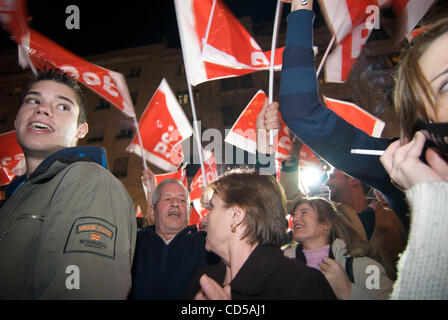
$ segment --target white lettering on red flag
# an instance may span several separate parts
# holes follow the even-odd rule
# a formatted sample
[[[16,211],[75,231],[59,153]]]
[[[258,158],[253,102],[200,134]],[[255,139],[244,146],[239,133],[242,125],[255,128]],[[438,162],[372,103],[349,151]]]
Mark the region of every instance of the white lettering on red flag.
[[[16,136],[16,131],[14,130],[4,133],[0,134],[0,186],[9,184],[16,175],[20,176],[21,175],[25,174],[25,168],[26,170],[24,155],[22,150],[18,143]]]
[[[122,74],[109,70],[88,62],[67,50],[30,28],[29,38],[24,40],[19,50],[24,47],[29,55],[34,66],[41,69],[58,68],[69,74],[118,108],[129,117],[135,117],[134,109],[125,80]]]
[[[226,43],[232,43],[234,47],[216,45],[210,52],[211,47],[207,46],[203,56],[204,41],[206,37],[207,29],[213,0],[174,0],[175,6],[186,70],[191,85],[195,86],[201,83],[212,80],[239,76],[260,70],[270,69],[264,64],[259,67],[260,61],[265,62],[270,59],[270,52],[262,52],[258,49],[258,45],[250,42],[250,38],[242,38],[235,34],[230,33],[229,30],[241,30],[242,27],[238,20],[233,19],[232,25],[222,26],[226,30],[220,30],[215,28],[210,28],[209,36],[212,41],[212,45],[215,45],[215,40],[220,38],[225,34]],[[275,63],[278,69],[281,65],[283,48],[278,48],[275,53]],[[224,12],[233,16],[229,10],[225,8],[219,0],[216,7],[220,8],[219,12]],[[239,47],[254,48],[249,51],[243,50],[244,58],[240,57],[240,51]],[[242,67],[250,60],[252,67]],[[237,51],[234,51],[235,47],[235,42]]]
[[[139,122],[139,129],[142,140],[145,159],[162,169],[166,171],[175,171],[184,159],[181,142],[192,135],[192,128],[189,122],[177,100],[165,79],[164,78],[148,104]],[[133,152],[142,157],[142,149],[137,135],[132,142],[127,148],[128,152]]]

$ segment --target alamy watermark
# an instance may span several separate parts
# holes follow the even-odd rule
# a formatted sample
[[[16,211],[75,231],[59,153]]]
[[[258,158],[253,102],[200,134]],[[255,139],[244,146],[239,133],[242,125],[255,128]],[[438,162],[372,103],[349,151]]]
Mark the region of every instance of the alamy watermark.
[[[65,12],[66,14],[70,14],[66,19],[65,24],[66,28],[70,30],[75,29],[79,30],[80,28],[80,10],[78,6],[74,5],[69,5],[68,7],[67,5]]]

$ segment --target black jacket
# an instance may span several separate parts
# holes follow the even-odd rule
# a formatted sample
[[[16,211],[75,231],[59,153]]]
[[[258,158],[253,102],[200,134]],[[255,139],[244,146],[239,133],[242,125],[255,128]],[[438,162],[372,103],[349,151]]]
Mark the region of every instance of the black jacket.
[[[191,280],[198,270],[209,264],[217,263],[219,259],[214,254],[206,252],[205,245],[206,233],[201,231],[196,232],[194,227],[189,226],[177,234],[168,245],[164,241],[160,236],[156,234],[154,225],[138,231],[136,247],[132,272],[133,278],[133,283],[129,299],[140,300],[173,300],[182,299],[186,289]]]
[[[336,299],[332,289],[322,273],[317,270],[308,267],[302,263],[284,256],[280,248],[272,246],[257,246],[248,258],[230,284],[231,290],[232,300],[244,300],[255,299],[260,300],[264,299],[275,300],[297,299],[298,300],[317,300]],[[226,271],[225,265],[222,262],[216,265],[207,267],[197,274],[193,280],[186,294],[186,299],[193,299],[200,288],[199,281],[200,276],[205,273],[220,284],[223,283]]]

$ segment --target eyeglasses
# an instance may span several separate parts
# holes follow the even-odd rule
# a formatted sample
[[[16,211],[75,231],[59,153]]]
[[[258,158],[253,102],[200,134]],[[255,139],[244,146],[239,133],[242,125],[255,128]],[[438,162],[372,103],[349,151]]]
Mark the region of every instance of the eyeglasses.
[[[429,122],[429,123],[419,119],[416,123],[412,131],[412,135],[413,134],[418,131],[423,131],[427,139],[426,144],[429,147],[433,147],[443,153],[448,153],[448,122],[443,123],[439,123]]]

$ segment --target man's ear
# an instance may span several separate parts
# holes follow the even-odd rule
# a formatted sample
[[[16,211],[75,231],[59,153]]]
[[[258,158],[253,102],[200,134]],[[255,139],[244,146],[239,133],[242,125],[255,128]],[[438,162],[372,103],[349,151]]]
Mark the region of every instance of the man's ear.
[[[232,210],[232,225],[236,226],[235,227],[240,225],[243,223],[245,216],[246,212],[245,209],[242,208],[238,206],[234,206]]]
[[[76,137],[76,138],[80,139],[84,138],[87,134],[89,130],[88,124],[85,122],[80,125],[79,125],[77,130],[78,130]]]

